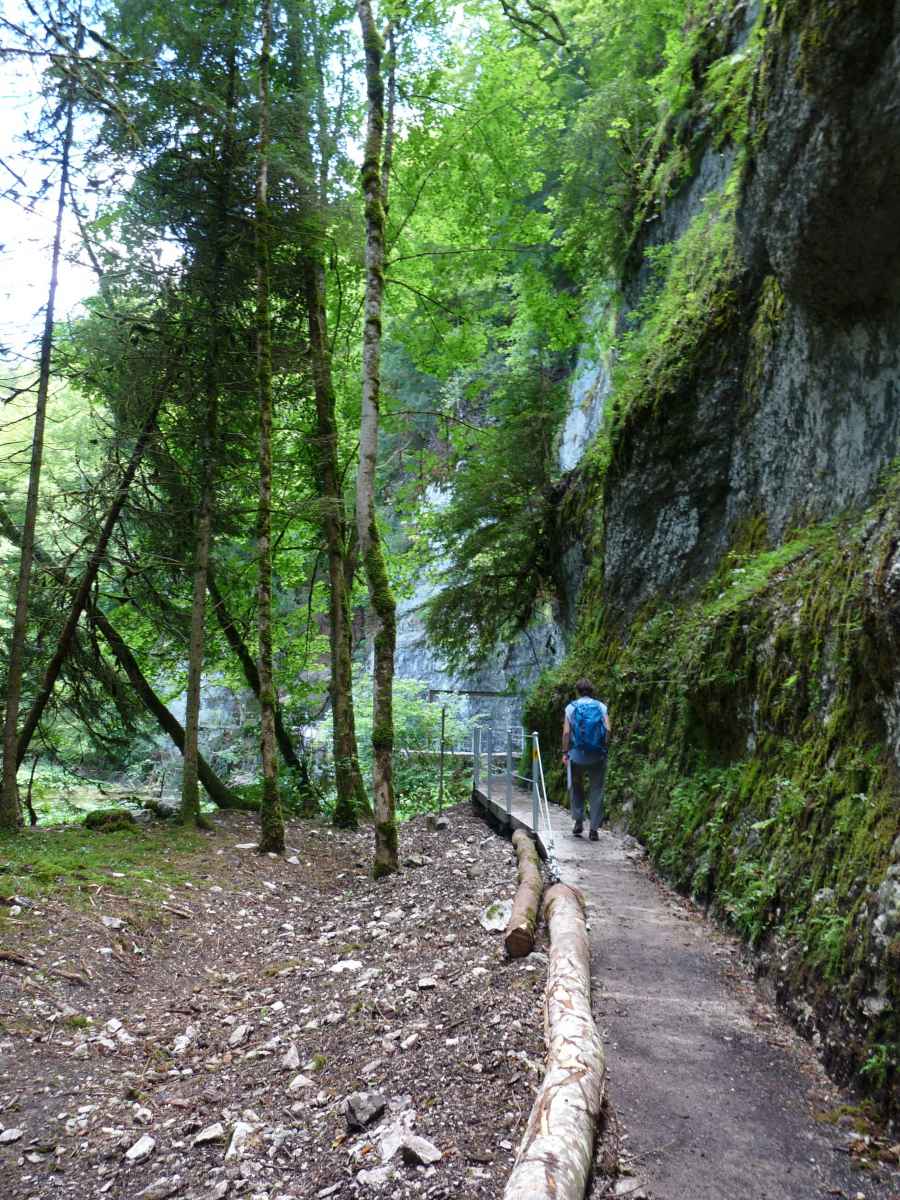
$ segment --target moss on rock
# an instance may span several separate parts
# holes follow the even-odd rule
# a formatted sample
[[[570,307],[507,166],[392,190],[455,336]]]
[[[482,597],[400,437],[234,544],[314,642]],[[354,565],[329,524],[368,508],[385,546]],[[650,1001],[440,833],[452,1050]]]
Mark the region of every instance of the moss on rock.
[[[694,596],[650,604],[622,629],[605,622],[601,578],[590,575],[582,601],[581,622],[567,663],[542,677],[526,703],[525,727],[539,730],[552,798],[564,801],[565,780],[558,759],[563,710],[578,677],[587,674],[610,705],[614,723],[608,786],[611,807],[648,846],[655,862],[673,881],[725,919],[762,953],[784,998],[802,996],[813,1008],[826,1059],[839,1075],[851,1077],[892,1111],[900,1021],[900,991],[892,936],[877,937],[876,917],[898,830],[897,765],[887,746],[896,634],[886,589],[895,555],[900,487],[896,473],[888,478],[876,503],[865,513],[803,529],[781,546],[763,546],[763,521],[745,522],[715,574]],[[876,1052],[879,1069],[865,1068]]]

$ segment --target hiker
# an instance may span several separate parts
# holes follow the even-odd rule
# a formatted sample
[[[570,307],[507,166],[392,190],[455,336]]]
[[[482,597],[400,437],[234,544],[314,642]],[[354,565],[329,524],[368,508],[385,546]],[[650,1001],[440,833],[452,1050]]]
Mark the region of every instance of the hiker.
[[[607,706],[594,697],[594,687],[589,680],[582,678],[575,684],[576,698],[566,706],[563,730],[563,761],[568,773],[568,785],[571,797],[571,812],[574,819],[573,836],[582,837],[585,811],[585,781],[587,776],[590,788],[590,840],[598,841],[598,830],[603,820],[603,802],[609,738],[611,730]]]

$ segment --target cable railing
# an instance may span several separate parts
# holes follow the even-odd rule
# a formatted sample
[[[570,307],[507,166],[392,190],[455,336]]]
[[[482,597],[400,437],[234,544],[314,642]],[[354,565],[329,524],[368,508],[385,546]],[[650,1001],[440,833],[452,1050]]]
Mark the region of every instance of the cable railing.
[[[541,755],[538,732],[534,732],[526,737],[520,730],[507,729],[504,736],[498,738],[491,726],[485,729],[475,725],[472,737],[473,787],[479,791],[483,791],[489,803],[493,802],[505,804],[507,816],[512,816],[513,789],[531,790],[532,803],[531,826],[546,849],[551,878],[560,878],[556,864],[554,837]],[[531,761],[531,773],[529,778],[515,772],[514,765],[525,749],[526,742],[530,743]]]

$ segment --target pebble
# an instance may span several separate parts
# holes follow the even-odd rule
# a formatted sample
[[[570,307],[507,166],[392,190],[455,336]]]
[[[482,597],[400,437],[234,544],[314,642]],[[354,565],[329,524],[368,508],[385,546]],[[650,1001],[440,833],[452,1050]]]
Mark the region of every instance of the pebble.
[[[281,1061],[281,1065],[284,1070],[296,1071],[300,1065],[300,1058],[296,1043],[291,1043],[287,1051],[284,1055]]]
[[[313,1086],[313,1081],[303,1074],[299,1074],[290,1081],[287,1089],[290,1094],[304,1088]]]
[[[136,1194],[135,1200],[167,1200],[179,1191],[180,1180],[178,1176],[170,1178],[161,1178],[153,1182]]]
[[[156,1144],[155,1138],[145,1134],[126,1151],[125,1158],[130,1162],[134,1163],[142,1161],[150,1156],[154,1151]]]
[[[386,1105],[386,1099],[381,1093],[375,1091],[355,1092],[346,1097],[342,1106],[349,1131],[355,1131],[362,1130],[385,1111]]]
[[[0,1135],[0,1144],[10,1144],[23,1138],[23,1130],[16,1128],[6,1128]]]
[[[228,1039],[228,1045],[233,1048],[240,1046],[247,1041],[251,1031],[251,1027],[246,1024],[239,1024],[232,1032]]]
[[[113,930],[120,930],[124,927],[124,923],[122,919],[115,917],[101,916],[101,923],[107,928]]]
[[[195,1147],[201,1145],[207,1144],[224,1139],[225,1131],[223,1124],[220,1122],[216,1122],[200,1131],[193,1139],[192,1144]]]
[[[241,1157],[252,1136],[260,1126],[239,1120],[235,1125],[231,1141],[225,1156],[226,1160],[230,1160],[236,1157]]]

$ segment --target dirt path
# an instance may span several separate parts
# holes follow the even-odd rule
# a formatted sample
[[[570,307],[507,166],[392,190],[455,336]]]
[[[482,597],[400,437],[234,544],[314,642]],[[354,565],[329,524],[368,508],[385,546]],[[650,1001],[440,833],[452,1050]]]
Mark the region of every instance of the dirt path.
[[[557,859],[564,880],[580,887],[587,896],[591,929],[594,1012],[607,1049],[611,1103],[623,1129],[633,1177],[618,1180],[616,1195],[657,1200],[812,1200],[819,1197],[883,1200],[900,1196],[900,1173],[884,1166],[867,1170],[852,1149],[851,1117],[839,1115],[840,1105],[851,1102],[828,1081],[809,1046],[794,1035],[756,987],[741,961],[739,943],[718,931],[702,914],[654,879],[634,841],[603,830],[597,843],[572,837],[568,813],[552,807]],[[522,796],[514,807],[520,817],[530,820],[530,800]],[[595,1200],[611,1193],[598,1181],[592,1194]]]
[[[541,1071],[543,1048],[541,1010],[546,960],[505,961],[499,932],[487,932],[478,920],[483,908],[515,890],[515,860],[511,847],[491,834],[466,805],[450,811],[448,828],[431,831],[423,818],[403,825],[401,874],[375,883],[370,877],[372,831],[340,834],[326,825],[290,825],[286,859],[255,854],[256,823],[241,814],[217,815],[215,832],[180,863],[185,877],[152,906],[97,885],[9,907],[0,928],[0,1056],[0,1199],[5,1200],[232,1200],[347,1200],[352,1199],[499,1200]],[[368,1092],[359,1121],[347,1120],[345,1099]],[[6,875],[0,853],[0,904]]]

